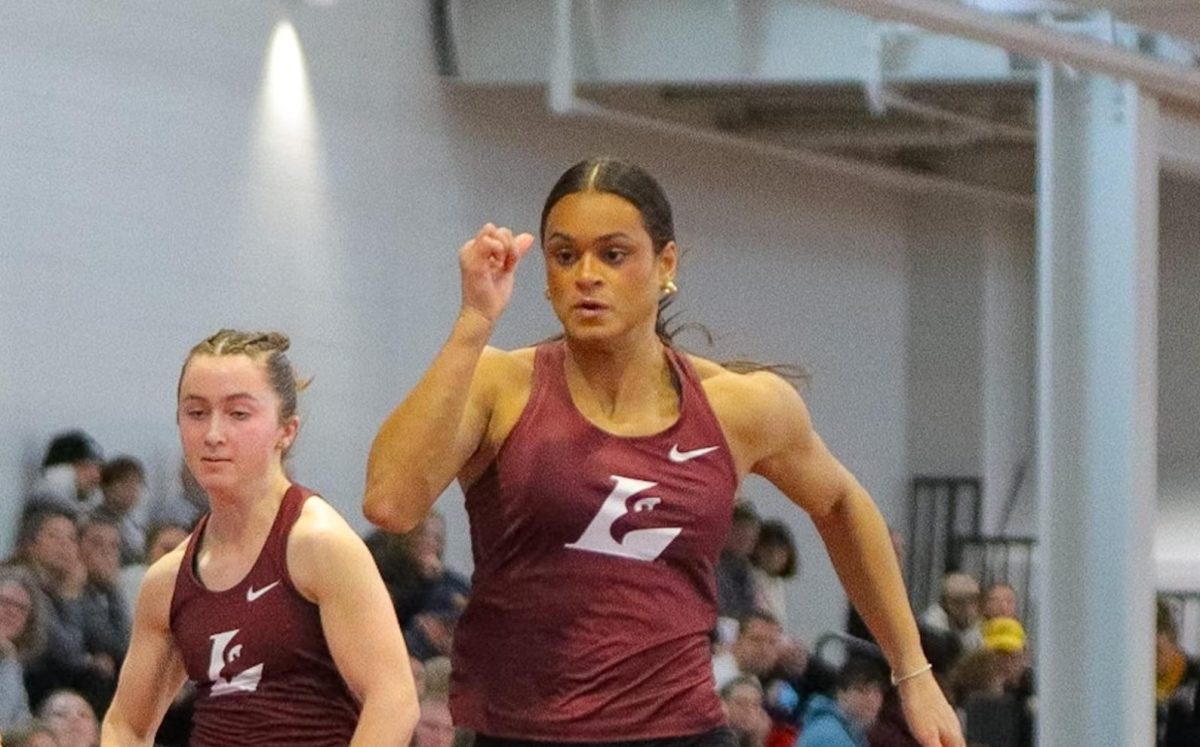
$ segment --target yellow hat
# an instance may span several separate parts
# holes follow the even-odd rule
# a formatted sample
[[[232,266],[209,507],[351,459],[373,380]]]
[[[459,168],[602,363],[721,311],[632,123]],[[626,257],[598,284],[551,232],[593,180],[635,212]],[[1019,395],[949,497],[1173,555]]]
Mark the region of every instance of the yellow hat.
[[[981,630],[984,646],[992,650],[1007,653],[1014,653],[1023,651],[1025,647],[1025,632],[1020,622],[1014,618],[1004,617],[998,617],[984,621]]]

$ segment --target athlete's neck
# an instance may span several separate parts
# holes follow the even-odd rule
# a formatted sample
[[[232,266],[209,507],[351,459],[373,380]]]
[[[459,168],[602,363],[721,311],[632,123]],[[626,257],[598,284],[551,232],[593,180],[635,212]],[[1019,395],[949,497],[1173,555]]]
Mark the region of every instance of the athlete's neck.
[[[662,342],[652,331],[649,338],[644,337],[622,344],[612,341],[601,343],[567,340],[566,374],[573,391],[583,394],[605,417],[619,419],[626,415],[636,415],[663,409],[665,400],[666,409],[675,409],[676,401]]]
[[[285,473],[280,468],[251,483],[239,485],[228,491],[209,490],[211,513],[205,534],[208,540],[219,544],[238,543],[246,538],[255,537],[269,530],[290,483]]]

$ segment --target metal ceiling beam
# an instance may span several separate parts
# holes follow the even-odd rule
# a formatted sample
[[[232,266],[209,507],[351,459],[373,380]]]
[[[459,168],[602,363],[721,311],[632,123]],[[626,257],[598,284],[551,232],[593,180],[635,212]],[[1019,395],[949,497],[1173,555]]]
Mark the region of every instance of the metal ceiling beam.
[[[737,148],[811,168],[848,175],[885,187],[927,194],[947,194],[1031,209],[1036,199],[1030,194],[962,181],[948,177],[910,172],[805,149],[782,146],[656,117],[619,110],[579,96],[576,92],[575,67],[575,51],[572,36],[572,0],[557,0],[554,13],[553,48],[547,92],[547,103],[551,111],[562,116],[583,116],[723,147]]]
[[[1114,78],[1131,81],[1156,98],[1190,107],[1200,107],[1200,70],[1163,62],[1119,47],[945,0],[821,0],[830,5],[879,19],[915,25],[937,33],[962,37],[1001,47],[1015,53],[1041,58]]]

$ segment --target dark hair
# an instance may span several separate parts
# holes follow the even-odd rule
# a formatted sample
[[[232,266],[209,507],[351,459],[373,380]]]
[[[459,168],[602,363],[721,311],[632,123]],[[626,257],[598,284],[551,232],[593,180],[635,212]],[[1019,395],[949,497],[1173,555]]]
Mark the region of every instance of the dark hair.
[[[108,486],[132,476],[136,476],[141,481],[145,482],[145,470],[140,461],[133,457],[125,455],[120,455],[104,463],[101,470],[101,485]]]
[[[228,329],[222,329],[192,347],[184,361],[177,386],[177,400],[180,395],[183,377],[191,360],[198,355],[218,356],[245,355],[256,361],[262,361],[266,368],[271,386],[280,399],[280,424],[296,414],[298,393],[307,387],[309,380],[299,380],[285,353],[290,348],[290,339],[280,332],[257,332]]]
[[[777,520],[767,520],[760,525],[758,539],[755,547],[751,554],[751,560],[757,567],[762,568],[761,557],[770,546],[783,547],[787,553],[787,559],[779,575],[783,578],[792,578],[797,573],[798,555],[794,539],[790,529],[784,522]]]
[[[887,690],[887,676],[883,666],[878,662],[870,660],[864,657],[853,656],[848,658],[838,672],[836,680],[836,690],[841,691],[866,687],[877,687],[881,692]]]
[[[96,442],[88,434],[81,430],[73,430],[58,434],[50,441],[42,464],[43,468],[63,464],[72,464],[82,461],[99,461],[103,459],[102,451]]]
[[[573,165],[559,177],[547,197],[542,210],[539,233],[544,244],[546,226],[550,212],[559,201],[571,194],[591,191],[616,195],[632,204],[641,214],[643,225],[651,239],[654,253],[659,254],[675,237],[672,209],[664,191],[655,179],[641,167],[625,161],[608,157],[593,157]],[[674,293],[660,296],[655,333],[668,344],[677,330],[667,328],[672,319],[663,313],[674,299]]]
[[[664,190],[646,170],[632,163],[611,157],[595,156],[579,162],[567,169],[554,184],[544,203],[538,232],[544,245],[548,216],[556,204],[569,194],[591,191],[616,195],[631,203],[641,214],[643,225],[650,237],[655,255],[676,239],[672,208]],[[660,295],[654,332],[665,344],[673,345],[675,336],[685,329],[699,332],[712,346],[713,336],[704,325],[695,323],[675,324],[676,316],[665,313],[676,297],[675,292]],[[807,373],[802,367],[790,364],[763,364],[744,359],[719,361],[723,367],[737,373],[768,370],[794,383],[800,383],[807,379]]]
[[[57,506],[44,504],[36,504],[28,508],[22,515],[18,531],[16,546],[16,557],[22,561],[28,560],[26,553],[27,549],[33,544],[45,524],[52,518],[65,518],[75,525],[76,519],[75,515],[68,510]]]
[[[752,523],[756,525],[760,524],[761,520],[752,502],[748,499],[738,498],[733,507],[732,518],[733,523]]]

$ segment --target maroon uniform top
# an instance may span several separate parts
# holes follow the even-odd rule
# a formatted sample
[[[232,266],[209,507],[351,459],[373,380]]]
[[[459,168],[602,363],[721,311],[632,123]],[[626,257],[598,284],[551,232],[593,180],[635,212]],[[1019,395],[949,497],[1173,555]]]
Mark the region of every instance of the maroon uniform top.
[[[537,347],[529,402],[490,466],[466,494],[475,566],[471,599],[455,631],[451,699],[455,723],[491,736],[562,742],[649,739],[702,733],[725,723],[713,682],[709,635],[716,623],[715,563],[731,522],[737,479],[730,451],[698,378],[684,356],[668,348],[666,353],[681,392],[680,417],[670,428],[649,437],[617,437],[591,424],[574,408],[564,374],[565,343]]]
[[[287,491],[259,557],[245,578],[231,589],[215,592],[205,588],[196,575],[196,550],[210,517],[204,516],[190,538],[176,580],[170,611],[170,629],[190,677],[198,686],[190,745],[201,747],[228,747],[232,745],[302,745],[308,747],[341,747],[349,743],[357,723],[359,706],[336,668],[324,637],[318,607],[295,590],[286,565],[287,537],[311,491],[294,484]]]

